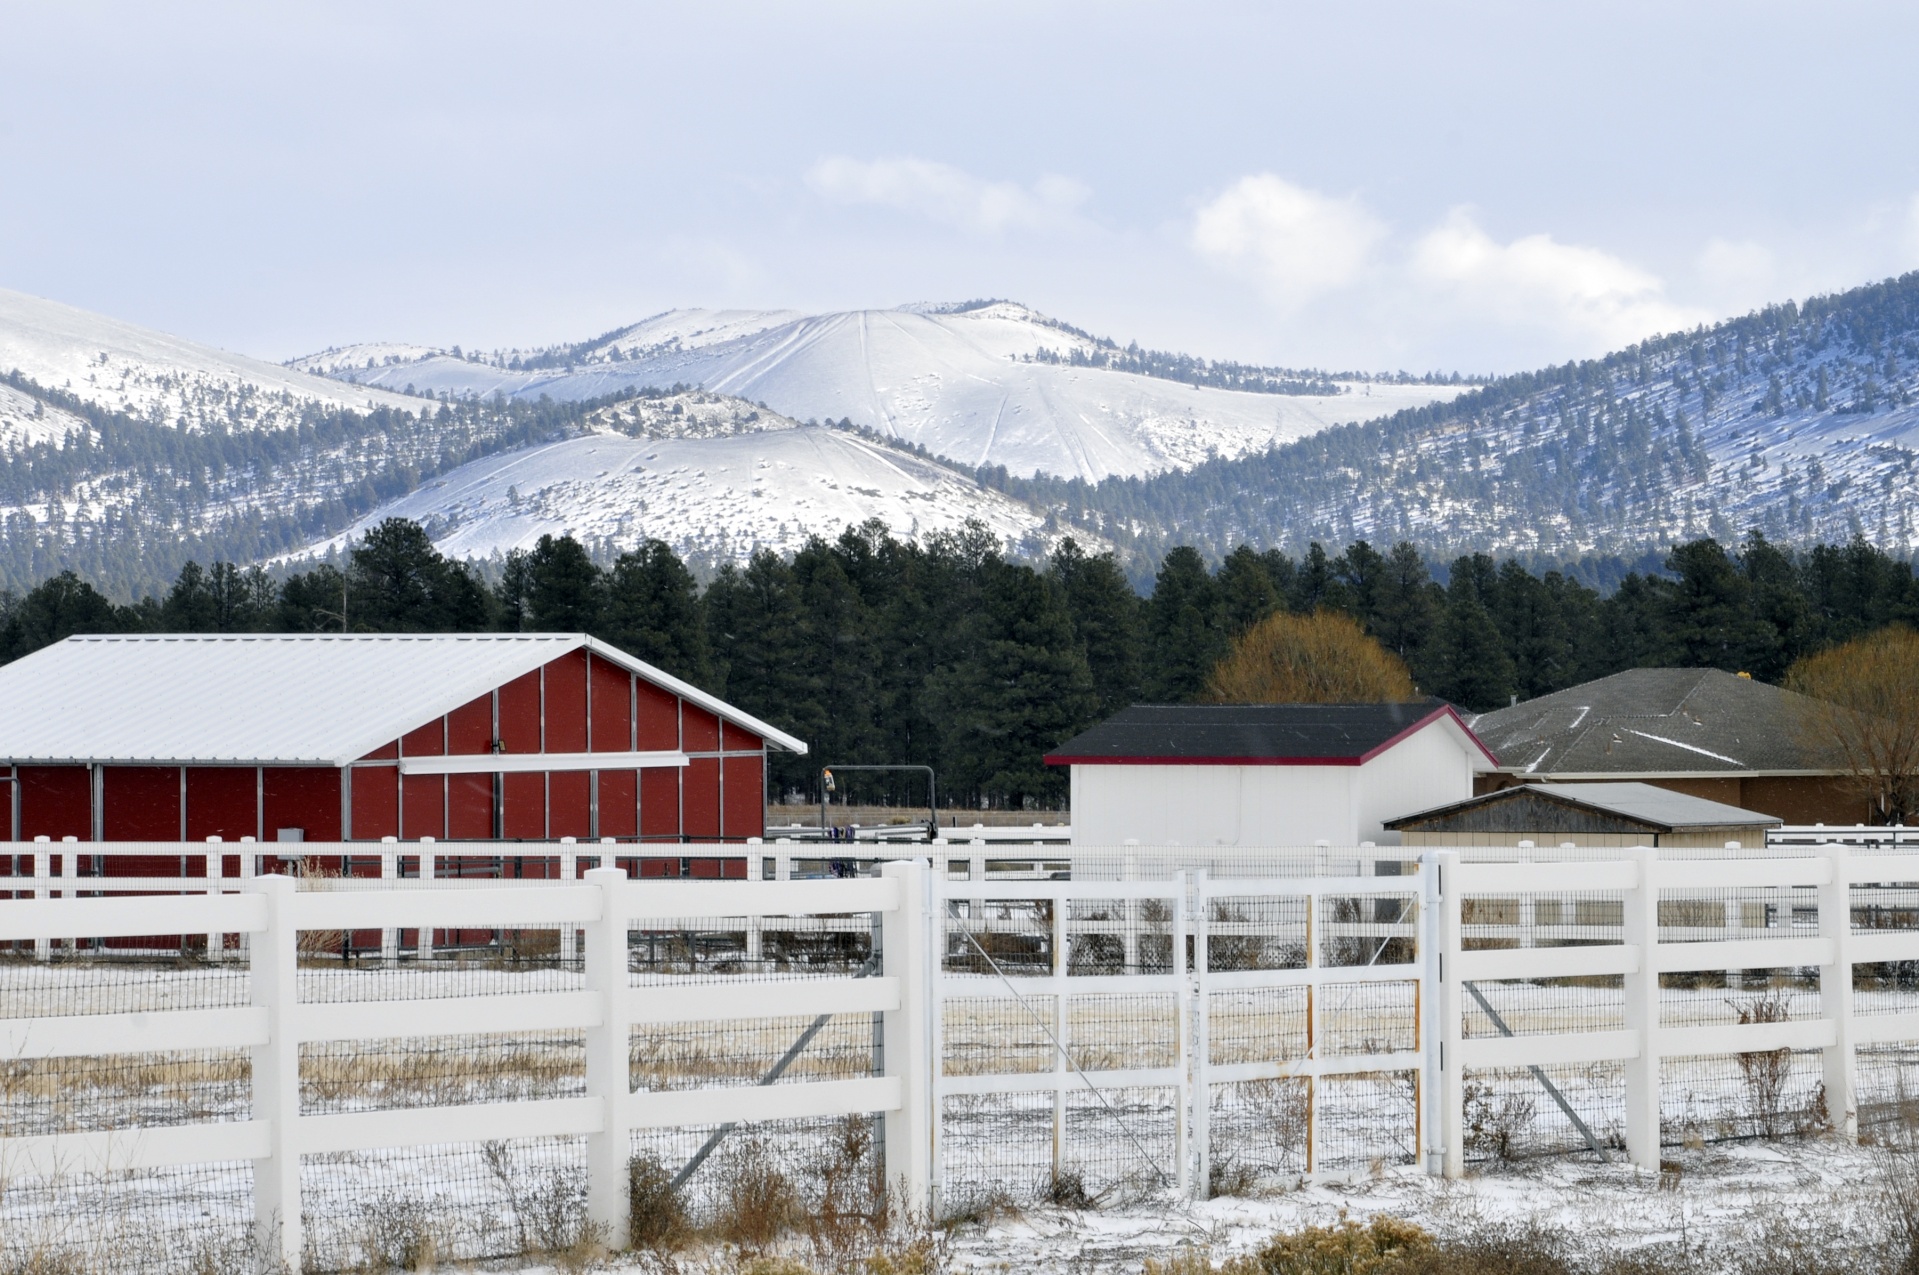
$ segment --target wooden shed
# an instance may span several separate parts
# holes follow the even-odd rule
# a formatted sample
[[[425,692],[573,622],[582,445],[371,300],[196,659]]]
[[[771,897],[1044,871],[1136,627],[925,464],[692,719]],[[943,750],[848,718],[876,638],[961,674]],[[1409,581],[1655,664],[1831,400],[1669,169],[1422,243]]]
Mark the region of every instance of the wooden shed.
[[[1400,832],[1402,844],[1410,846],[1513,846],[1526,840],[1540,846],[1722,846],[1731,841],[1750,847],[1764,846],[1767,830],[1782,825],[1779,818],[1643,783],[1531,784],[1508,788],[1385,822],[1386,829]]]

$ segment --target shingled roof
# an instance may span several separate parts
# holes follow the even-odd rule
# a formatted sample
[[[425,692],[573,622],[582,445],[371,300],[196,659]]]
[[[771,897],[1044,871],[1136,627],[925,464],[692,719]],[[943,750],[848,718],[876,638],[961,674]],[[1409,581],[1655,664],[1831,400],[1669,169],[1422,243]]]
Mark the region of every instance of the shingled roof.
[[[1783,774],[1833,774],[1844,770],[1844,762],[1805,727],[1809,699],[1765,683],[1713,669],[1654,668],[1630,670],[1468,719],[1473,730],[1499,758],[1503,770],[1529,776],[1551,777],[1754,773]]]
[[[1407,703],[1331,704],[1134,705],[1065,742],[1044,758],[1047,764],[1358,765],[1418,729],[1445,722],[1474,744],[1474,752],[1495,763],[1492,753],[1480,746],[1450,704],[1432,699]]]

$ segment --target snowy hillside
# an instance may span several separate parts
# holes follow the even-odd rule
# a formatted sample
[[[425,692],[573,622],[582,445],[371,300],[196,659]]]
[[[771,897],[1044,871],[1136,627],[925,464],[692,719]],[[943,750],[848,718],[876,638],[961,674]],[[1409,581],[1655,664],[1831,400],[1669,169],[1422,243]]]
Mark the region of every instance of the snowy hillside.
[[[1140,545],[1195,543],[1216,549],[1243,542],[1281,545],[1410,539],[1424,546],[1574,556],[1591,552],[1635,553],[1707,534],[1731,542],[1753,529],[1786,543],[1838,542],[1858,534],[1902,554],[1919,550],[1919,273],[1837,295],[1780,305],[1706,329],[1656,338],[1604,358],[1505,378],[1455,401],[1362,427],[1334,430],[1269,453],[1155,478],[1133,491],[1075,492],[1043,483],[1022,492],[1071,520],[1120,534],[1141,527]]]
[[[567,400],[592,399],[635,386],[692,385],[758,402],[795,419],[849,421],[966,466],[1001,465],[1016,475],[1046,474],[1095,480],[1192,466],[1213,456],[1233,457],[1315,433],[1330,425],[1373,418],[1455,395],[1457,387],[1377,381],[1343,384],[1337,394],[1269,394],[1214,388],[1069,362],[1101,349],[1092,337],[1017,305],[1003,302],[967,309],[935,306],[804,316],[786,312],[677,310],[582,344],[553,351],[482,356],[447,351],[402,358],[398,346],[351,347],[297,361],[294,366],[392,390]]]
[[[40,386],[70,394],[106,410],[157,423],[188,428],[271,428],[293,423],[307,406],[368,410],[380,406],[417,413],[421,402],[386,392],[351,389],[341,383],[185,340],[48,300],[0,289],[0,374],[16,372]],[[12,431],[8,406],[0,402],[0,444],[35,436]]]
[[[596,433],[480,460],[449,472],[364,517],[348,534],[355,534],[391,515],[425,524],[443,552],[459,556],[485,556],[531,545],[540,535],[570,533],[590,545],[622,551],[649,537],[664,540],[684,556],[708,561],[741,560],[760,547],[793,552],[813,533],[828,537],[874,517],[909,539],[956,528],[969,518],[981,520],[1004,540],[1031,545],[1048,544],[1040,514],[945,467],[831,427],[797,427],[772,417],[763,431],[700,437],[635,437],[613,432]]]

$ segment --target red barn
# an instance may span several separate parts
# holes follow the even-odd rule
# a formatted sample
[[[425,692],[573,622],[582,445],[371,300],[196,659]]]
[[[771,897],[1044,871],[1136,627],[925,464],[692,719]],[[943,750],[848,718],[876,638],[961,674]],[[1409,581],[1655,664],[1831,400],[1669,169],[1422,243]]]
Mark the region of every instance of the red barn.
[[[800,741],[608,645],[577,633],[478,635],[172,635],[72,637],[0,669],[0,830],[16,841],[73,836],[85,841],[310,840],[533,840],[608,837],[650,843],[737,841],[763,834],[766,750],[807,751]]]

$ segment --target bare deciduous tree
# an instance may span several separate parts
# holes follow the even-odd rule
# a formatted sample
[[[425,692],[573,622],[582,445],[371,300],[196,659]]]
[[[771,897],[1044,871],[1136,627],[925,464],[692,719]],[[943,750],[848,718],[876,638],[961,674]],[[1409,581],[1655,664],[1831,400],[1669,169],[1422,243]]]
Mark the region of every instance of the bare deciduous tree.
[[[1876,819],[1887,824],[1905,823],[1919,808],[1919,632],[1895,624],[1797,661],[1787,672],[1785,686],[1816,701],[1806,711],[1805,728],[1814,740],[1836,751],[1858,787],[1871,802]]]

